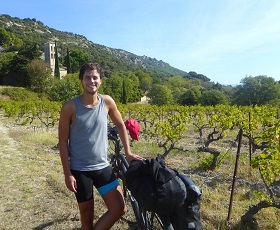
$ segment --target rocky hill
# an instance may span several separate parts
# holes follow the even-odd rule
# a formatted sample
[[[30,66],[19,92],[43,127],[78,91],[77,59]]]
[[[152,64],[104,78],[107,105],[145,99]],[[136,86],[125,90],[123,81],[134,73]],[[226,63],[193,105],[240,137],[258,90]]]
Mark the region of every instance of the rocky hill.
[[[22,19],[16,17],[12,17],[8,15],[0,14],[0,26],[10,33],[12,33],[22,40],[25,43],[37,43],[41,51],[43,51],[44,44],[51,41],[57,41],[57,45],[60,56],[65,56],[67,48],[72,49],[78,49],[91,55],[92,59],[96,60],[101,63],[105,70],[105,71],[109,72],[117,70],[132,70],[141,69],[146,71],[154,77],[159,78],[169,77],[173,75],[184,76],[188,74],[188,73],[173,67],[161,60],[159,60],[145,56],[138,56],[130,52],[124,50],[111,48],[93,42],[89,40],[84,36],[70,32],[63,32],[49,27],[42,22],[38,21],[35,19],[26,18]]]

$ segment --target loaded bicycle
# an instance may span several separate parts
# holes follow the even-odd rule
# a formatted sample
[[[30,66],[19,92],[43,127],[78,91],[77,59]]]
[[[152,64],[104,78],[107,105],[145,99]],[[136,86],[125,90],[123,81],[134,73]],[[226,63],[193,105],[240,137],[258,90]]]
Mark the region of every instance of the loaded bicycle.
[[[169,229],[164,226],[163,222],[157,213],[145,211],[142,208],[134,197],[128,189],[126,185],[125,178],[125,174],[129,166],[124,154],[121,150],[121,145],[120,141],[116,127],[108,126],[108,137],[109,143],[108,150],[110,159],[109,160],[112,167],[116,175],[122,182],[124,194],[125,199],[127,200],[128,212],[131,212],[131,208],[133,211],[133,213],[129,213],[128,221],[127,219],[129,225],[134,227],[134,229],[149,230],[164,229],[173,230],[173,228],[169,228]]]
[[[126,173],[129,168],[129,165],[122,150],[121,144],[116,127],[112,127],[108,124],[108,151],[109,161],[118,179],[122,181],[124,196],[126,200],[127,208],[126,220],[132,229],[147,230],[163,230],[192,229],[199,230],[201,229],[200,220],[200,198],[202,193],[200,188],[199,188],[193,183],[191,179],[184,175],[178,174],[180,179],[186,187],[186,189],[188,196],[184,201],[184,205],[177,210],[177,212],[173,213],[172,218],[168,213],[167,215],[144,209],[140,203],[136,199],[128,188],[126,180]]]

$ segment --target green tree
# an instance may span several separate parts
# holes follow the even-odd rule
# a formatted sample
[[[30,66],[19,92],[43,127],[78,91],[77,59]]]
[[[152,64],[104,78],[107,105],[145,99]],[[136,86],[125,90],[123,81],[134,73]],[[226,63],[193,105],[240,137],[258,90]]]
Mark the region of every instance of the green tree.
[[[74,73],[78,72],[81,66],[82,65],[86,62],[90,61],[91,60],[91,56],[89,54],[77,49],[73,49],[69,54],[69,57],[67,57],[67,54],[64,58],[64,66],[68,67],[67,66],[67,63],[70,59],[70,73]]]
[[[210,80],[209,78],[202,74],[197,74],[196,72],[192,71],[191,71],[185,75],[184,78],[189,79],[198,79],[202,81],[203,82],[209,82]]]
[[[109,78],[105,78],[102,80],[101,89],[102,90],[104,94],[108,94],[108,95],[112,96],[117,103],[121,103],[122,99],[122,77],[120,76],[113,75]]]
[[[123,87],[122,100],[122,104],[127,104],[127,94],[125,85],[125,81],[123,77],[122,89]]]
[[[177,103],[179,103],[180,99],[180,98],[182,95],[186,90],[186,86],[188,81],[184,78],[180,76],[173,76],[168,78],[164,81],[164,85],[166,85],[172,92],[173,100]]]
[[[40,59],[41,54],[36,43],[31,45],[27,45],[23,46],[13,58],[10,62],[8,67],[8,71],[4,79],[4,83],[8,85],[16,86],[29,87],[30,83],[26,68],[27,64],[31,62],[32,60],[36,59]]]
[[[8,75],[10,64],[10,63],[16,55],[16,53],[12,52],[5,52],[1,53],[0,51],[0,85],[7,85],[7,82],[6,84],[5,79],[8,79]]]
[[[172,92],[167,86],[158,84],[155,84],[151,89],[147,95],[150,99],[150,104],[157,105],[159,106],[173,104],[173,101]]]
[[[67,74],[69,74],[71,70],[70,58],[69,49],[67,46],[67,53],[66,60]]]
[[[105,94],[108,94],[112,96],[116,102],[121,103],[123,102],[123,85],[125,88],[126,94],[126,98],[127,102],[135,102],[140,101],[141,97],[141,93],[139,80],[137,76],[132,72],[127,72],[121,71],[119,72],[115,72],[108,78],[104,78],[102,82],[101,89]]]
[[[279,83],[274,80],[273,78],[261,75],[262,76],[250,77],[246,77],[241,80],[241,85],[236,86],[236,91],[234,95],[233,103],[235,104],[242,105],[261,105],[268,104],[273,101],[279,99],[280,95],[280,87]]]
[[[30,61],[34,59],[40,59],[41,53],[39,49],[39,47],[37,43],[35,43],[28,45],[24,45],[20,50],[19,48],[18,55],[22,55],[23,56]]]
[[[221,91],[212,89],[212,90],[205,91],[203,92],[201,97],[199,101],[202,104],[200,105],[208,106],[212,106],[216,105],[221,104],[227,105],[228,104],[228,100],[225,94]]]
[[[143,92],[144,93],[146,92],[151,88],[153,80],[151,76],[147,73],[143,72],[145,71],[140,70],[135,73],[135,74],[138,78],[140,82],[140,88]]]
[[[127,94],[127,101],[130,102],[137,102],[141,100],[141,96],[143,96],[142,92],[140,88],[140,83],[139,78],[132,72],[123,72],[126,73],[128,77],[124,79],[125,81],[126,88]]]
[[[57,44],[55,40],[55,65],[54,76],[58,79],[60,79],[60,73],[59,64],[58,55]]]
[[[6,28],[0,27],[0,46],[4,47],[8,45],[9,45],[10,41],[9,40],[10,37],[8,33],[5,29]]]
[[[62,80],[54,79],[56,80],[53,85],[50,91],[49,95],[52,101],[59,101],[64,102],[71,99],[72,98],[81,94],[82,92],[82,87],[79,79],[77,75],[78,74],[68,74],[61,79]]]
[[[194,88],[189,89],[184,93],[182,95],[180,99],[180,103],[181,105],[185,105],[190,106],[199,104],[199,100],[200,100],[202,94],[200,88],[201,87],[192,87]]]
[[[27,73],[29,78],[30,86],[29,86],[32,91],[39,93],[48,93],[49,89],[50,91],[51,84],[53,79],[51,69],[48,68],[46,64],[43,60],[38,60],[34,59],[28,64],[27,65],[26,70],[27,68]]]
[[[230,104],[232,104],[233,98],[236,91],[236,87],[229,85],[223,85],[221,89],[221,91],[225,93],[225,94],[229,100]]]
[[[1,27],[0,28],[0,47],[1,45],[3,49],[4,48],[5,51],[14,51],[19,49],[23,45],[23,41],[15,35],[12,33],[7,32],[5,28]]]

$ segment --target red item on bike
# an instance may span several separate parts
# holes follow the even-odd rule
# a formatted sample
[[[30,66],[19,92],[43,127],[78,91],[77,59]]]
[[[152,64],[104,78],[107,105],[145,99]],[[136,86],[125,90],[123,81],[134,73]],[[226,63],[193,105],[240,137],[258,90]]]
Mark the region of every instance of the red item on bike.
[[[137,141],[139,140],[140,126],[136,120],[132,118],[130,118],[124,122],[126,127],[129,131],[129,133],[131,137],[133,140],[137,140]]]

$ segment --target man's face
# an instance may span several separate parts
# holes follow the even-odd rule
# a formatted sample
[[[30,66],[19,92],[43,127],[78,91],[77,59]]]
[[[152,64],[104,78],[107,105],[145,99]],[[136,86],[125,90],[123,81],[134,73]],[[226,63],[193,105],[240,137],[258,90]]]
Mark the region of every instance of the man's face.
[[[100,80],[100,74],[96,71],[98,70],[88,70],[84,72],[83,79],[82,78],[81,82],[83,86],[83,88],[85,92],[93,94],[96,93],[100,86],[102,82],[101,78]]]

